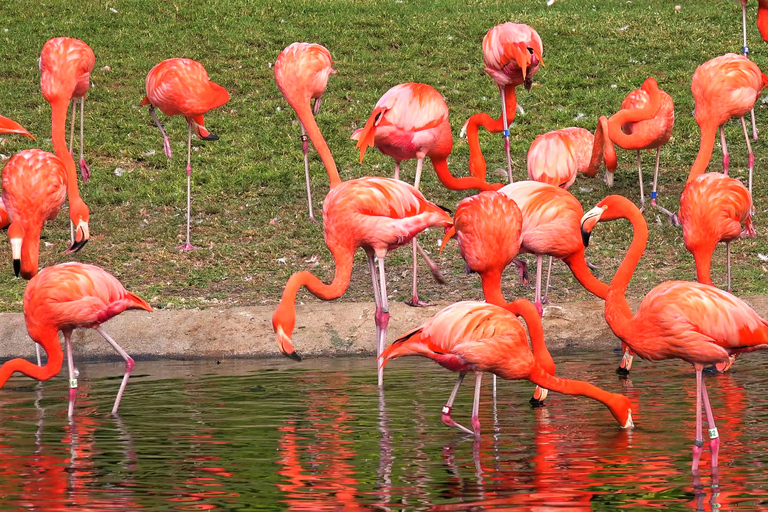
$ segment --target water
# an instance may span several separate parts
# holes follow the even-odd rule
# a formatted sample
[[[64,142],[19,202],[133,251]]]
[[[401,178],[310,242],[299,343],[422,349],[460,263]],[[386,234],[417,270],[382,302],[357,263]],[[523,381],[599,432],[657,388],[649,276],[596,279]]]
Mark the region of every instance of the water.
[[[311,360],[296,364],[288,360],[201,362],[138,362],[116,419],[109,415],[122,371],[122,364],[80,364],[81,377],[74,421],[67,420],[67,381],[61,376],[39,387],[26,377],[13,378],[0,393],[0,510],[278,510],[486,510],[510,507],[537,510],[558,507],[568,510],[662,509],[755,510],[768,506],[768,474],[766,467],[768,396],[764,393],[767,353],[742,356],[730,374],[706,376],[721,437],[719,486],[712,487],[708,447],[702,457],[701,479],[689,472],[694,431],[695,383],[692,367],[675,361],[653,365],[637,360],[630,379],[622,382],[613,372],[619,356],[609,353],[585,353],[556,357],[559,375],[588,380],[610,391],[626,393],[634,403],[635,430],[622,431],[602,404],[587,399],[551,394],[544,408],[532,410],[527,403],[533,388],[529,383],[500,381],[495,411],[488,377],[484,387],[480,411],[483,435],[479,443],[440,422],[441,410],[457,376],[420,357],[392,361],[386,369],[383,397],[377,391],[373,359]],[[474,380],[468,375],[454,408],[454,419],[468,425]]]

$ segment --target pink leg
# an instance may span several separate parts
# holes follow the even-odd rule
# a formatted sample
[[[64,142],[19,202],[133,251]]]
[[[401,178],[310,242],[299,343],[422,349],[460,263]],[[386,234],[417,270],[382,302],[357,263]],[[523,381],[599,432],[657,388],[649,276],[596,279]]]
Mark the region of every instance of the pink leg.
[[[475,437],[479,437],[481,432],[480,427],[481,427],[479,419],[479,406],[482,382],[482,372],[476,372],[475,390],[472,414],[471,421]]]
[[[501,95],[502,109],[502,114],[504,130],[503,134],[504,136],[504,145],[507,157],[507,167],[509,180],[509,184],[513,182],[512,170],[511,165],[511,158],[509,136],[509,129],[507,115],[506,111],[505,96],[505,86],[501,85],[499,87]]]
[[[66,330],[62,332],[64,333],[66,351],[68,364],[69,380],[69,394],[68,417],[72,418],[74,410],[74,405],[77,393],[78,384],[77,379],[79,373],[74,366],[71,339],[72,330]]]
[[[395,172],[394,178],[395,180],[399,180],[400,178],[400,161],[396,161]]]
[[[374,294],[375,308],[376,339],[377,347],[378,347],[381,331],[380,327],[381,305],[380,295],[378,282],[378,278],[376,272],[376,265],[374,259],[374,253],[371,251],[366,251],[370,271],[372,279],[372,285]]]
[[[702,419],[702,395],[701,391],[702,385],[702,377],[703,365],[696,364],[694,365],[696,373],[696,429],[695,438],[693,450],[692,472],[697,472],[701,455],[703,450]]]
[[[710,440],[711,466],[712,471],[716,471],[718,467],[718,456],[720,443],[719,434],[715,424],[713,414],[707,393],[705,384],[702,377],[701,389],[703,402],[708,426],[708,432]]]
[[[115,350],[126,362],[125,373],[115,400],[111,414],[116,416],[119,405],[130,375],[134,367],[134,361],[99,325],[95,329]]]
[[[541,297],[542,265],[543,267],[543,255],[536,255],[537,261],[537,275],[536,279],[535,300],[534,304],[540,316],[543,317],[543,307]]]
[[[83,183],[87,183],[90,177],[90,169],[83,156],[84,132],[83,124],[84,118],[84,106],[85,96],[80,99],[80,146],[79,148],[80,152],[80,156],[79,165],[80,171],[83,181]]]
[[[645,200],[644,193],[644,189],[642,172],[641,163],[641,151],[637,150],[637,160],[639,180],[641,211],[644,211]]]
[[[719,127],[721,139],[721,143],[723,154],[723,163],[724,173],[727,177],[729,170],[729,157],[725,137],[724,130],[722,126]]]
[[[300,122],[302,146],[304,157],[305,174],[307,194],[309,209],[309,215],[312,222],[316,222],[313,212],[310,183],[309,165],[308,158],[308,151],[309,147],[308,140],[305,129],[302,123]],[[315,104],[317,105],[319,100],[316,100]]]
[[[388,305],[388,301],[386,285],[386,280],[384,266],[384,254],[377,255],[379,262],[380,292],[380,296],[381,306],[380,315],[377,319],[379,325],[380,333],[377,342],[377,362],[385,348],[387,329],[390,316]],[[378,384],[381,388],[383,384],[383,370],[379,365],[378,372]]]
[[[460,372],[456,383],[447,403],[442,410],[442,422],[449,427],[455,427],[469,434],[474,434],[474,432],[459,424],[452,419],[451,416],[452,407],[456,397],[459,388],[467,372]]]
[[[548,289],[550,284],[551,270],[553,260],[553,256],[549,256],[548,269],[546,281],[544,294],[542,299],[542,303],[549,303],[548,298]]]
[[[730,267],[731,261],[730,242],[726,242],[727,254],[727,290],[730,294],[732,290],[731,287],[731,274]]]
[[[429,302],[420,300],[418,297],[417,288],[417,250],[421,250],[428,263],[431,263],[430,267],[434,276],[436,271],[439,277],[438,281],[444,282],[444,280],[437,269],[436,265],[434,265],[420,246],[418,246],[415,236],[412,241],[413,268],[412,289],[412,298],[410,301],[406,301],[406,304],[415,307],[423,307],[432,306],[433,304]],[[418,191],[423,163],[423,158],[419,158],[417,161],[416,177],[415,178],[414,186]],[[399,171],[395,172],[399,175]]]
[[[660,146],[656,152],[655,169],[654,173],[653,188],[651,194],[651,205],[656,208],[667,216],[671,225],[676,226],[680,226],[680,222],[678,216],[674,213],[662,207],[656,203],[657,195],[657,184],[660,159]]]
[[[748,150],[748,158],[749,156],[748,165],[749,172],[748,185],[748,189],[751,196],[752,192],[753,173],[754,163],[754,156],[749,139],[746,123],[742,115],[741,120],[746,143]]]
[[[165,153],[168,158],[171,158],[172,154],[171,149],[169,138],[166,133],[161,124],[155,112],[154,106],[150,105],[149,112],[155,121],[163,137],[163,141]]]
[[[188,123],[188,160],[186,169],[187,179],[187,218],[186,239],[185,243],[177,247],[177,249],[184,251],[195,249],[197,248],[190,243],[191,206],[191,147],[192,125]]]
[[[527,263],[520,259],[516,258],[512,261],[517,267],[520,279],[521,284],[524,286],[528,286],[529,284],[528,272],[527,267]]]

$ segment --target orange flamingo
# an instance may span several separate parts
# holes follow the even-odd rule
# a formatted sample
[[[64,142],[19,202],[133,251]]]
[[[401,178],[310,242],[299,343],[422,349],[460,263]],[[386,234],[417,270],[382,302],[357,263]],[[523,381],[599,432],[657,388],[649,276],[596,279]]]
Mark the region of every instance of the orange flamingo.
[[[448,168],[447,159],[452,150],[453,142],[448,116],[448,107],[442,95],[430,85],[415,83],[398,84],[385,93],[377,103],[364,128],[356,130],[350,138],[358,141],[356,147],[360,149],[360,161],[362,162],[367,148],[375,146],[384,154],[392,157],[396,162],[394,179],[399,179],[401,161],[416,158],[417,164],[414,187],[419,190],[423,161],[424,157],[429,157],[438,176],[443,185],[452,190],[465,190],[474,188],[480,190],[498,190],[502,184],[489,184],[474,177],[454,178]],[[406,304],[419,307],[432,305],[419,299],[417,292],[417,243],[415,237],[412,242],[413,260],[413,274],[412,297]],[[435,267],[432,262],[428,260],[429,267]]]
[[[204,127],[204,114],[225,104],[230,99],[226,89],[210,80],[203,65],[191,59],[173,58],[162,61],[150,70],[146,79],[146,95],[140,104],[149,106],[149,112],[155,121],[163,137],[164,149],[168,159],[172,156],[170,141],[155,112],[155,108],[159,108],[167,116],[182,115],[186,118],[188,125],[188,155],[186,171],[187,177],[187,219],[186,242],[176,248],[182,250],[190,250],[196,248],[190,243],[191,173],[191,141],[193,129],[198,139],[210,141],[219,139]]]
[[[768,0],[758,0],[757,26],[760,33],[764,41],[768,42]],[[753,134],[757,133],[754,129]],[[746,48],[746,42],[745,45]]]
[[[484,181],[486,173],[486,164],[479,144],[479,126],[492,133],[503,132],[505,140],[505,149],[507,156],[507,170],[510,184],[513,180],[512,176],[509,137],[509,126],[514,120],[517,108],[516,95],[516,87],[523,84],[528,92],[533,85],[533,77],[543,63],[542,58],[543,48],[541,39],[537,32],[530,26],[508,22],[497,26],[488,31],[483,40],[483,51],[485,70],[499,87],[501,95],[502,113],[499,119],[495,120],[485,113],[474,114],[465,123],[461,133],[467,135],[470,151],[469,171],[472,175]]]
[[[708,61],[698,67],[693,75],[691,87],[695,103],[694,115],[701,131],[701,145],[689,177],[704,172],[711,158],[715,142],[716,134],[719,127],[723,152],[723,161],[724,173],[728,176],[729,158],[722,125],[732,117],[740,117],[749,155],[749,182],[748,187],[751,195],[754,157],[747,132],[746,124],[743,117],[753,106],[764,86],[763,76],[758,66],[745,57],[734,54],[727,54]]]
[[[582,285],[598,297],[604,298],[607,293],[607,285],[596,279],[589,270],[584,255],[584,246],[579,229],[579,222],[583,214],[583,210],[578,200],[566,190],[549,184],[532,181],[521,181],[506,186],[498,191],[516,202],[522,213],[523,218],[521,252],[535,254],[537,258],[537,273],[535,299],[535,304],[540,316],[543,312],[541,289],[543,255],[550,255],[550,272],[552,258],[562,259]],[[549,285],[549,272],[544,296],[546,297]]]
[[[322,98],[325,92],[330,74],[337,73],[332,67],[333,62],[329,51],[323,46],[316,44],[295,42],[288,46],[279,54],[275,63],[275,79],[279,90],[284,97],[294,96],[292,101],[297,104],[304,104],[308,107],[311,100],[315,99],[313,111],[315,115],[319,112]],[[308,154],[308,140],[304,125],[300,122],[302,145],[304,157],[306,184],[310,219],[315,222],[311,196]]]
[[[390,360],[403,356],[420,355],[431,359],[449,370],[459,372],[458,380],[443,410],[442,419],[444,423],[476,436],[480,436],[479,407],[482,372],[491,372],[504,379],[513,380],[526,379],[544,388],[561,393],[588,396],[605,404],[623,429],[633,427],[630,401],[624,395],[609,393],[588,383],[556,377],[550,374],[537,363],[528,345],[526,333],[516,314],[523,316],[533,339],[538,338],[543,344],[543,330],[536,311],[531,303],[524,299],[519,299],[504,307],[486,303],[468,301],[456,303],[444,309],[416,329],[400,337],[381,354],[381,368]],[[470,430],[455,422],[451,417],[452,406],[462,380],[469,371],[476,372],[475,393]]]
[[[656,204],[657,186],[661,147],[669,141],[674,125],[674,104],[672,98],[660,88],[654,78],[648,78],[640,88],[630,92],[621,104],[621,110],[609,118],[608,128],[610,140],[624,150],[637,150],[637,159],[640,193],[641,208],[644,208],[645,200],[641,162],[641,150],[656,149],[655,171],[651,196],[651,205],[657,208],[669,217],[674,226],[680,224],[675,214]],[[611,187],[613,180],[613,173],[606,174],[606,183]]]
[[[729,362],[730,357],[739,353],[768,348],[768,322],[762,319],[745,303],[733,295],[708,285],[681,281],[668,281],[657,286],[647,294],[634,316],[625,296],[629,282],[647,244],[648,229],[640,210],[626,198],[614,195],[608,197],[583,216],[582,229],[586,241],[598,221],[607,221],[623,218],[630,220],[634,231],[633,239],[626,256],[610,284],[605,306],[605,317],[614,333],[641,357],[651,361],[678,358],[694,365],[697,382],[696,431],[692,470],[697,472],[703,444],[701,411],[703,402],[706,413],[710,439],[711,465],[713,472],[717,467],[719,440],[718,433],[702,376],[703,366]]]
[[[446,232],[440,252],[453,235],[457,238],[460,253],[466,264],[467,271],[480,274],[485,301],[503,308],[507,303],[501,291],[501,280],[503,271],[516,257],[520,249],[522,238],[522,213],[514,201],[502,194],[488,191],[466,198],[459,203],[454,216],[454,225]],[[532,338],[532,348],[537,364],[553,375],[555,371],[555,364],[542,339]],[[537,387],[530,402],[533,407],[542,406],[548,391]],[[494,391],[496,378],[494,374]]]
[[[590,177],[595,177],[604,158],[607,171],[606,176],[612,175],[616,168],[617,161],[614,147],[607,135],[608,119],[601,115],[594,135],[584,128],[573,127],[552,131],[537,136],[529,149],[527,156],[528,179],[568,189],[575,182],[577,174],[581,172]]]
[[[83,100],[88,88],[90,73],[95,63],[95,57],[89,46],[80,40],[69,38],[55,38],[46,42],[42,49],[39,64],[41,72],[41,87],[44,98],[51,104],[52,136],[54,151],[64,164],[67,170],[67,188],[72,234],[72,244],[67,252],[78,252],[90,239],[89,225],[89,209],[80,197],[77,181],[77,174],[73,158],[66,144],[65,136],[67,111],[70,100],[77,97]],[[84,182],[88,172],[85,165]]]
[[[63,355],[57,331],[63,331],[67,352],[70,382],[69,403],[69,417],[73,415],[74,401],[76,394],[77,380],[72,357],[71,335],[74,328],[93,328],[126,360],[126,370],[111,413],[116,414],[130,374],[135,362],[99,325],[128,309],[141,309],[152,312],[150,305],[139,297],[127,291],[114,276],[96,266],[71,262],[45,268],[29,282],[24,293],[23,303],[26,325],[30,337],[44,348],[48,357],[46,365],[41,367],[19,358],[11,359],[0,366],[0,389],[14,372],[19,372],[43,382],[58,374],[61,368]]]
[[[280,302],[272,316],[273,328],[277,334],[279,350],[285,355],[296,360],[301,359],[294,350],[291,339],[295,323],[295,300],[299,289],[304,285],[314,295],[324,300],[340,298],[349,286],[355,250],[361,246],[366,252],[371,273],[376,309],[375,315],[377,346],[377,356],[384,350],[389,316],[384,260],[386,253],[407,243],[420,232],[431,226],[449,227],[452,223],[450,216],[442,209],[426,200],[415,187],[395,179],[369,177],[341,182],[333,157],[306,103],[289,96],[288,101],[299,117],[328,172],[331,190],[324,200],[323,219],[325,241],[334,258],[336,266],[334,278],[330,284],[325,284],[308,271],[295,273],[288,280]],[[379,278],[377,283],[374,255],[378,258]],[[379,387],[383,382],[383,373],[379,367],[378,376]]]
[[[18,123],[10,119],[0,116],[0,134],[19,134],[31,138],[34,142],[35,137],[31,134]],[[1,196],[0,199],[0,229],[4,229],[8,227],[10,223],[10,218]]]
[[[67,172],[64,164],[56,155],[37,149],[23,151],[15,155],[7,162],[2,171],[2,201],[6,208],[11,222],[8,228],[8,235],[12,251],[14,273],[28,280],[38,274],[38,268],[40,237],[45,221],[55,219],[66,198],[67,186]]]

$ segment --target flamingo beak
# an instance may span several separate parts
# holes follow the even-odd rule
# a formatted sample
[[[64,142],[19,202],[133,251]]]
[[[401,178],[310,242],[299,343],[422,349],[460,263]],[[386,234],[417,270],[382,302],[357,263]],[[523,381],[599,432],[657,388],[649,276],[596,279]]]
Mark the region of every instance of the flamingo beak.
[[[13,259],[13,269],[16,277],[18,278],[20,274],[20,272],[21,264],[19,259]]]
[[[590,237],[592,231],[599,220],[602,214],[607,207],[603,206],[604,207],[595,207],[584,215],[581,220],[581,232],[583,244],[585,248],[588,247]]]
[[[12,251],[13,267],[14,272],[16,277],[19,277],[20,273],[21,264],[20,260],[21,254],[22,238],[11,238],[10,241]]]
[[[81,220],[75,233],[75,241],[65,252],[66,254],[77,252],[84,247],[89,240],[89,230],[88,223]]]
[[[297,361],[301,361],[302,359],[295,351],[292,344],[290,337],[286,335],[282,327],[278,325],[277,329],[277,333],[279,349],[283,355],[293,360]]]
[[[635,425],[634,424],[632,420],[631,410],[630,412],[629,410],[627,422],[625,424],[622,428],[627,429],[634,428]]]

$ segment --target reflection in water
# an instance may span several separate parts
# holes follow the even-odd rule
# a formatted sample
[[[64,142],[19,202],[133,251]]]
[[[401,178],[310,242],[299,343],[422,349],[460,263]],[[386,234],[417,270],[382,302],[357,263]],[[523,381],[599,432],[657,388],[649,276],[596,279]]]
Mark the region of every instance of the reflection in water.
[[[444,396],[454,383],[438,367],[414,360],[388,370],[384,390],[372,385],[369,360],[334,360],[326,369],[321,361],[300,364],[250,361],[218,367],[203,363],[139,365],[148,374],[135,376],[136,393],[127,398],[119,417],[109,417],[112,399],[102,381],[115,371],[105,364],[99,376],[81,378],[76,414],[70,423],[66,413],[66,378],[56,379],[36,388],[14,378],[0,393],[0,510],[234,510],[251,508],[305,510],[451,510],[514,508],[525,510],[600,510],[629,509],[756,510],[768,507],[768,478],[763,455],[768,449],[768,399],[760,391],[767,384],[762,367],[768,358],[747,358],[730,374],[706,376],[722,439],[720,472],[712,474],[705,454],[699,476],[690,473],[690,437],[695,399],[695,379],[690,369],[676,364],[647,365],[632,374],[632,380],[619,381],[604,370],[616,363],[607,356],[587,354],[558,362],[559,373],[626,394],[633,403],[637,429],[622,431],[592,401],[552,394],[545,408],[530,409],[526,385],[501,381],[494,403],[490,383],[482,388],[483,402],[494,406],[481,408],[481,423],[494,427],[478,440],[445,427],[439,419]],[[469,415],[466,398],[457,410]]]

